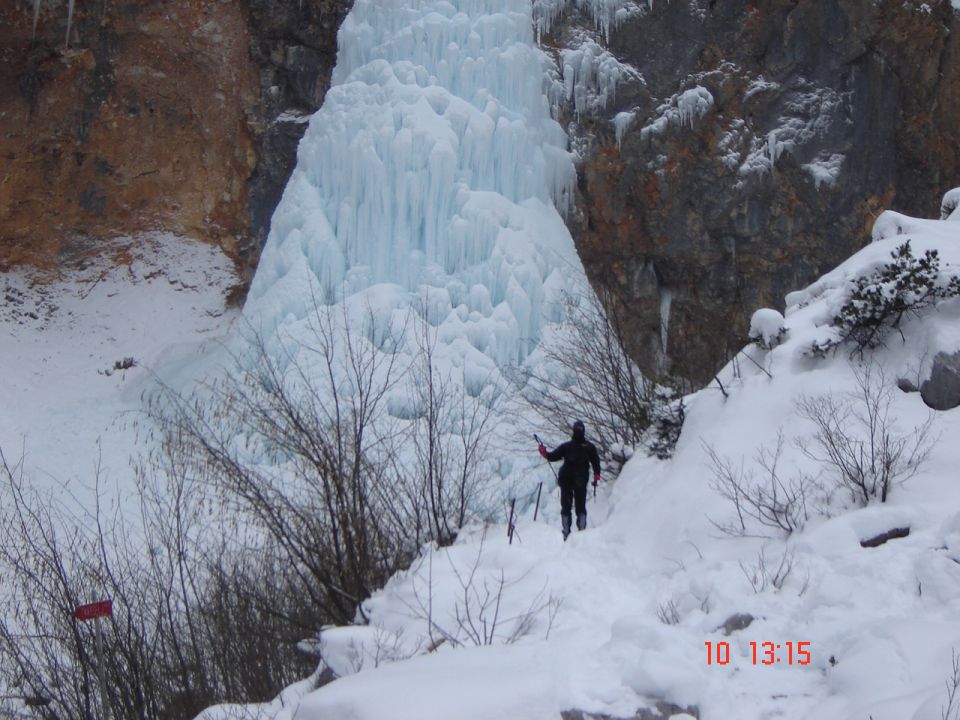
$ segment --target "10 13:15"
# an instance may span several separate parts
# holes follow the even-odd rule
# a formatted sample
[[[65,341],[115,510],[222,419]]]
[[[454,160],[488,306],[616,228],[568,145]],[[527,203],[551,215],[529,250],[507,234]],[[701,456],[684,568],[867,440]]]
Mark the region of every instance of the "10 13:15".
[[[811,663],[810,641],[776,643],[769,641],[760,642],[752,641],[748,643],[751,649],[751,660],[753,665],[773,665],[777,664],[794,665],[807,665]],[[726,666],[730,661],[730,643],[725,641],[715,642],[707,641],[703,644],[707,647],[707,665],[717,664]]]

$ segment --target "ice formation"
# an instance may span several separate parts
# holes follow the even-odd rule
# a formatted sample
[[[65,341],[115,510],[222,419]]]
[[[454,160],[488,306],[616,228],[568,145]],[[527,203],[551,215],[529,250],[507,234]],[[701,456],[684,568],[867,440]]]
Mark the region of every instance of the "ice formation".
[[[831,186],[835,185],[839,177],[845,158],[844,154],[832,153],[822,153],[813,162],[807,163],[801,166],[812,176],[817,191],[823,184]]]
[[[561,50],[559,63],[562,77],[562,97],[572,104],[576,113],[593,113],[602,111],[615,96],[617,85],[627,79],[639,79],[640,75],[634,68],[617,60],[615,56],[590,38],[581,38],[578,46]]]
[[[582,289],[583,270],[560,214],[568,202],[575,174],[563,131],[550,115],[549,103],[542,90],[546,58],[535,46],[530,3],[524,0],[357,0],[338,33],[339,53],[332,86],[299,146],[297,166],[278,206],[245,309],[246,318],[267,338],[298,338],[316,303],[373,306],[380,323],[389,327],[391,313],[412,307],[432,328],[450,364],[464,369],[464,380],[477,385],[494,368],[524,363],[548,323],[561,319],[561,292]]]
[[[671,124],[683,127],[693,128],[696,121],[702,118],[710,111],[714,104],[714,99],[711,93],[705,88],[701,86],[695,86],[672,97],[657,109],[658,117],[654,122],[641,129],[641,137],[645,139],[652,134],[660,134],[666,131]]]
[[[630,126],[634,122],[636,115],[636,111],[625,111],[617,113],[612,122],[615,128],[615,133],[618,149],[621,147],[623,138]]]
[[[576,7],[586,11],[593,18],[595,27],[602,35],[605,42],[609,42],[612,31],[629,19],[650,11],[653,5],[652,0],[647,0],[641,4],[630,0],[576,0]],[[538,40],[551,31],[553,25],[565,10],[569,0],[533,0],[533,16]]]

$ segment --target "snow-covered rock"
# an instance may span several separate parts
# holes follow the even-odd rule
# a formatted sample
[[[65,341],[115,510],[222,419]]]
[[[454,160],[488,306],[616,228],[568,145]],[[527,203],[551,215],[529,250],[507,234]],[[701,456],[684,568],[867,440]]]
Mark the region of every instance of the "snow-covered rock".
[[[784,317],[780,312],[769,308],[764,308],[756,311],[751,318],[748,336],[758,344],[761,348],[771,350],[782,342],[785,334]]]
[[[948,410],[960,406],[960,352],[949,354],[941,352],[934,357],[930,374],[930,378],[923,383],[920,388],[921,396],[926,404],[933,409],[941,411]]]

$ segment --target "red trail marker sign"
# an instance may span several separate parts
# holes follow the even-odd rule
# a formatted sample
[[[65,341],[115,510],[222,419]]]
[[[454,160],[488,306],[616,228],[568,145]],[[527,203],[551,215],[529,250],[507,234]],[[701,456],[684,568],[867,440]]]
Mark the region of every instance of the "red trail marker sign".
[[[96,619],[102,617],[107,617],[112,615],[112,600],[104,600],[75,607],[73,617],[80,621],[87,621]]]

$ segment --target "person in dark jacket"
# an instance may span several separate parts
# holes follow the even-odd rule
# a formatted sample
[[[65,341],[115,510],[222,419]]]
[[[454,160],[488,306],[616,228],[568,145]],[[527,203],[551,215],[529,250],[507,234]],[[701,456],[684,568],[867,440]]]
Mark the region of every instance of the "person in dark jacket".
[[[587,521],[586,502],[590,466],[592,465],[594,474],[594,488],[600,479],[600,464],[598,450],[585,436],[585,428],[582,421],[576,420],[572,428],[572,438],[552,451],[548,451],[544,445],[540,444],[539,453],[550,462],[564,460],[558,475],[558,483],[561,489],[561,511],[563,536],[565,541],[571,530],[571,506],[575,504],[578,530],[585,530]]]

